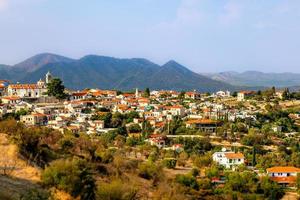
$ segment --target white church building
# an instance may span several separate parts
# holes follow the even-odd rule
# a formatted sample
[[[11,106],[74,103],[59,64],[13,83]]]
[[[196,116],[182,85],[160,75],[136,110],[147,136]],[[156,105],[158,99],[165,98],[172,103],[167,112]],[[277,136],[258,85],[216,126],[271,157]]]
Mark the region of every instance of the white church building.
[[[45,77],[45,81],[41,79],[35,84],[12,84],[8,85],[7,90],[7,95],[10,96],[17,96],[23,98],[37,98],[43,96],[44,96],[47,91],[47,85],[52,79],[53,78],[50,72],[48,72]]]

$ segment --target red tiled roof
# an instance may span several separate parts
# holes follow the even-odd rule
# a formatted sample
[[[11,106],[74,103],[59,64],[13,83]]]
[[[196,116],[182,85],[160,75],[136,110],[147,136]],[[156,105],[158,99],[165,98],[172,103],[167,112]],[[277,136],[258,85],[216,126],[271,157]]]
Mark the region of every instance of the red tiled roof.
[[[72,96],[83,96],[87,95],[87,92],[75,92],[77,93],[73,93]]]
[[[187,120],[186,124],[214,124],[218,123],[218,121],[209,119],[192,119],[188,121]]]
[[[224,153],[225,157],[229,159],[243,159],[244,157],[245,156],[241,153]]]
[[[248,94],[252,94],[256,92],[252,91],[241,91],[238,93],[246,94],[247,95]]]
[[[280,166],[276,167],[268,168],[267,171],[269,173],[300,173],[300,168],[298,168],[290,166],[282,167],[283,166]]]
[[[36,89],[41,88],[36,84],[12,84],[8,86],[9,88],[16,89]]]
[[[18,100],[21,98],[17,96],[5,96],[7,97],[2,97],[2,99],[9,100]]]

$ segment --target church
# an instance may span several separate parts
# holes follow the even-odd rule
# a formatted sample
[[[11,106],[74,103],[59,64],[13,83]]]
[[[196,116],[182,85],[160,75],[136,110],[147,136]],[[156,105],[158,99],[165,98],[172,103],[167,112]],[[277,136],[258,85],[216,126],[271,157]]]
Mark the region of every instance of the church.
[[[16,83],[18,84],[10,84],[7,89],[7,92],[8,96],[17,96],[23,98],[38,98],[42,96],[45,96],[45,94],[47,91],[47,84],[50,83],[53,78],[53,77],[50,72],[48,72],[45,77],[45,80],[40,79],[36,84],[22,84]]]

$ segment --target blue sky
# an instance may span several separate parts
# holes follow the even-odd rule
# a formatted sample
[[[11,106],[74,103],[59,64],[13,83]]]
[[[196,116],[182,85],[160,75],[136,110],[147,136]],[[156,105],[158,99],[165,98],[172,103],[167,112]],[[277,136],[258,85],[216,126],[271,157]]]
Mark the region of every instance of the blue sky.
[[[79,58],[88,54],[94,54],[118,57],[145,57],[161,65],[172,58],[196,72],[215,72],[233,70],[237,71],[254,70],[269,72],[300,72],[300,0],[294,0],[0,0],[0,63],[9,64],[14,64],[32,55],[44,52],[51,52],[75,58]]]

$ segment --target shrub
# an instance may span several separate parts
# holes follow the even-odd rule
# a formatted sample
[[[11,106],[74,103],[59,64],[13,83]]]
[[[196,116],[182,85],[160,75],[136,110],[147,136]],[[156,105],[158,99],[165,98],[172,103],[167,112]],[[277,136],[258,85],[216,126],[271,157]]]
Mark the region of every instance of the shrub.
[[[53,186],[57,188],[65,191],[69,193],[75,197],[79,196],[83,199],[94,199],[95,194],[94,193],[95,186],[95,182],[91,174],[90,168],[86,162],[82,160],[76,159],[70,159],[66,160],[58,160],[53,162],[43,171],[42,176],[42,182],[47,186]]]
[[[193,168],[190,173],[193,177],[197,177],[198,176],[200,172],[199,173],[199,169],[195,168]]]
[[[139,166],[139,176],[146,179],[153,179],[159,177],[161,174],[161,168],[159,166],[155,165],[155,163],[148,161],[149,162],[141,163]]]
[[[97,198],[103,200],[130,200],[135,199],[137,192],[137,190],[127,184],[123,184],[120,180],[116,180],[109,183],[100,183],[98,188],[97,191]]]
[[[193,189],[198,190],[199,188],[199,186],[197,182],[196,178],[192,177],[194,176],[186,175],[177,175],[176,178],[176,182],[187,187],[189,187]]]
[[[170,169],[174,169],[176,166],[176,164],[177,160],[173,158],[167,158],[163,160],[163,165],[168,168]]]
[[[20,200],[48,200],[50,197],[49,193],[46,192],[41,190],[33,189],[29,189],[31,190],[26,191],[26,193],[25,193],[20,196]]]

